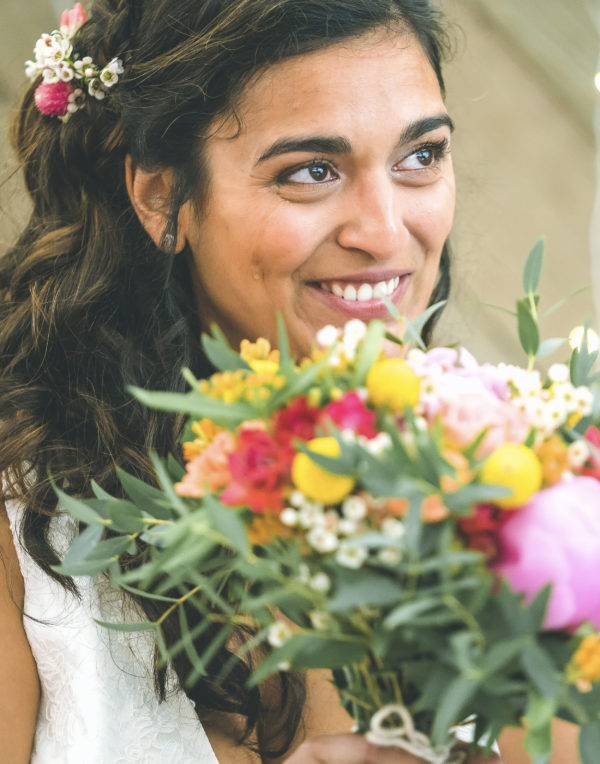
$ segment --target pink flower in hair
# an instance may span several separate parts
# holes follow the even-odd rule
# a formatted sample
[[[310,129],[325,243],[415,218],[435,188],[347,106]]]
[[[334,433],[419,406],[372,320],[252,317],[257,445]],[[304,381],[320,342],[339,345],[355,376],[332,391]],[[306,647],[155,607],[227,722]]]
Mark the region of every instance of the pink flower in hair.
[[[61,15],[60,22],[60,32],[66,37],[72,37],[75,33],[87,20],[87,16],[85,11],[78,1],[71,10],[64,10]]]
[[[70,96],[74,93],[75,89],[70,82],[59,81],[51,83],[43,82],[37,88],[34,96],[36,105],[39,111],[44,114],[53,117],[64,117],[69,111]]]

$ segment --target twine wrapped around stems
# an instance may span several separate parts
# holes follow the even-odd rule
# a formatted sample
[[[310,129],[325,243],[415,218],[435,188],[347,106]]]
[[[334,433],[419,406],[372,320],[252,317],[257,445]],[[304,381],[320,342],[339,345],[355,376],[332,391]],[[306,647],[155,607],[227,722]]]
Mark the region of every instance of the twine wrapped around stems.
[[[455,740],[444,746],[433,747],[428,737],[415,729],[412,716],[405,706],[397,704],[388,704],[375,713],[371,720],[371,728],[366,736],[369,741],[376,745],[398,747],[432,764],[463,764],[468,760],[464,751],[453,750]]]

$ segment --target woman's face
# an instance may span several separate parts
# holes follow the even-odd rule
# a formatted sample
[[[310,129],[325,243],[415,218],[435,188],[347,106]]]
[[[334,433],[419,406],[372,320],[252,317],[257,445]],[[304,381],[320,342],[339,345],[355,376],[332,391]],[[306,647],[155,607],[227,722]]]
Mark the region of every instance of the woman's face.
[[[294,353],[307,354],[319,329],[326,324],[343,325],[347,320],[379,318],[395,326],[381,297],[385,293],[403,315],[412,320],[426,308],[436,279],[442,248],[452,226],[455,188],[449,148],[451,127],[434,71],[418,43],[411,37],[378,33],[287,60],[272,67],[246,87],[237,112],[241,125],[226,119],[206,142],[204,157],[208,171],[208,195],[202,212],[192,201],[183,206],[179,225],[189,247],[192,277],[203,326],[216,321],[235,347],[242,339],[263,336],[275,342],[277,312],[283,316]]]

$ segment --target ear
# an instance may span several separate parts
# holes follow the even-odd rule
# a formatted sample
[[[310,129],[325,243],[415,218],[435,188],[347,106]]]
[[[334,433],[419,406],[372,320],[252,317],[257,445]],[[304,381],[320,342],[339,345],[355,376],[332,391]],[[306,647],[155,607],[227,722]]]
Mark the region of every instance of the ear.
[[[174,182],[174,175],[173,170],[169,168],[155,171],[146,171],[135,164],[128,154],[125,163],[125,175],[127,191],[132,205],[143,227],[160,250],[164,246],[163,238],[171,210],[172,191]],[[174,254],[182,251],[187,242],[178,225]]]

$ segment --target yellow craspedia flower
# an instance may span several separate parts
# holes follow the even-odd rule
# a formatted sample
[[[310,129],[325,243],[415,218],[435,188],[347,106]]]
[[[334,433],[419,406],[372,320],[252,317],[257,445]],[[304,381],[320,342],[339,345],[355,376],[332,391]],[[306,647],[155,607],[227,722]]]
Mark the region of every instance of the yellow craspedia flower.
[[[355,485],[355,480],[352,476],[337,475],[326,470],[315,463],[307,454],[299,453],[294,457],[292,468],[292,480],[295,486],[306,496],[314,501],[329,505],[339,503],[351,492]],[[334,458],[340,456],[340,446],[336,439],[332,436],[315,438],[307,443],[308,448],[318,454]]]
[[[275,375],[279,369],[279,363],[274,360],[259,359],[249,360],[249,364],[252,370],[260,374]]]
[[[511,489],[513,494],[507,497],[494,500],[495,504],[505,509],[509,509],[521,506],[527,502],[540,488],[542,483],[542,469],[539,459],[533,451],[525,445],[507,442],[497,447],[486,460],[480,474],[480,481],[485,484],[501,485]]]
[[[400,414],[407,406],[414,407],[418,403],[420,388],[420,379],[405,360],[393,358],[386,358],[375,363],[368,372],[366,383],[369,400],[377,406],[385,406]]]

